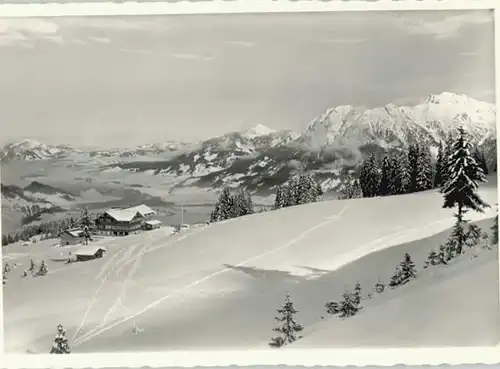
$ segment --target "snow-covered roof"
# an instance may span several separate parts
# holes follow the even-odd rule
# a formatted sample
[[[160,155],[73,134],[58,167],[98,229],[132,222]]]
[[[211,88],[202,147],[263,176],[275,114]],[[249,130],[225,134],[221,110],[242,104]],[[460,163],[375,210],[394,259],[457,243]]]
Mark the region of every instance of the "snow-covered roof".
[[[118,221],[125,221],[127,222],[132,220],[138,213],[137,211],[134,211],[130,209],[111,209],[107,211],[106,210],[106,214]]]
[[[87,245],[78,249],[74,254],[77,255],[91,256],[96,254],[99,250],[107,251],[105,247],[93,245]]]
[[[143,216],[149,215],[152,214],[156,214],[156,212],[145,204],[142,204],[137,206],[125,209],[128,210],[138,212]]]
[[[151,225],[156,225],[161,224],[161,221],[157,220],[149,220],[151,221],[147,221],[144,223]]]
[[[153,214],[157,213],[155,211],[146,205],[142,204],[140,205],[123,209],[111,209],[105,212],[113,218],[118,221],[130,221],[138,214],[144,217],[144,216]]]
[[[64,231],[74,237],[81,237],[83,233],[83,230],[79,228],[75,228],[71,229],[68,229]]]

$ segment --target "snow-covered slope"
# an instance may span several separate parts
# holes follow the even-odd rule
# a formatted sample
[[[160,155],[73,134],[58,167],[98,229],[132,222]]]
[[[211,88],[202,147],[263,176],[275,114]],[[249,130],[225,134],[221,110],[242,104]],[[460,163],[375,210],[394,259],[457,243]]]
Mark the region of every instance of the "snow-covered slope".
[[[324,302],[336,298],[345,285],[353,283],[367,273],[392,273],[402,256],[397,246],[391,257],[373,258],[369,268],[354,267],[347,275],[335,274],[345,265],[356,265],[356,260],[380,250],[430,237],[448,229],[453,223],[453,211],[441,209],[442,196],[435,192],[423,192],[414,194],[381,198],[349,200],[316,203],[257,214],[188,230],[169,237],[163,229],[142,234],[100,242],[109,249],[104,259],[68,265],[50,260],[62,258],[74,249],[41,249],[32,255],[20,246],[4,247],[4,256],[20,264],[4,288],[4,344],[6,352],[46,352],[52,341],[55,327],[62,323],[67,329],[74,352],[188,349],[266,348],[275,325],[274,316],[287,291],[291,293],[301,313],[299,319],[307,327],[317,324],[324,315]],[[17,278],[31,258],[48,262],[49,274],[42,278]],[[492,205],[497,202],[496,181],[481,187],[481,196]],[[492,208],[483,214],[469,214],[472,221],[493,217],[496,209]],[[416,253],[427,253],[430,245],[416,242],[412,246]],[[477,288],[495,288],[495,281],[488,280],[477,284]],[[478,304],[474,307],[478,315],[490,312]],[[485,331],[488,338],[492,331]]]
[[[407,145],[414,142],[425,143],[435,146],[451,132],[454,132],[459,125],[463,124],[476,142],[480,143],[491,137],[495,137],[496,125],[496,110],[495,105],[477,100],[463,95],[445,92],[446,93],[430,95],[425,102],[414,106],[399,106],[392,104],[370,109],[350,106],[340,106],[328,110],[310,123],[301,138],[302,142],[312,148],[319,148],[327,146],[344,146],[354,148],[369,144],[374,144],[384,147],[390,147],[396,145]]]
[[[359,347],[405,347],[460,346],[496,346],[500,337],[499,331],[498,244],[493,250],[481,249],[476,252],[477,257],[473,257],[474,252],[470,251],[457,259],[453,265],[435,267],[431,269],[420,269],[418,278],[407,285],[394,290],[387,290],[371,299],[362,302],[363,309],[355,316],[347,319],[333,317],[304,329],[303,338],[290,347],[296,349],[304,348]],[[484,224],[490,226],[492,222]]]

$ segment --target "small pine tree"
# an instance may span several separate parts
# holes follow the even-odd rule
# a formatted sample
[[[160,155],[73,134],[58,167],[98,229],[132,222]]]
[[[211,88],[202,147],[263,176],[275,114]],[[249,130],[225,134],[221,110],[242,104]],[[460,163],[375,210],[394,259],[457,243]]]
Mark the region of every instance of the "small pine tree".
[[[472,247],[478,245],[481,240],[482,236],[482,231],[480,227],[478,225],[474,224],[469,224],[469,228],[465,235],[465,245]]]
[[[400,268],[398,267],[395,272],[390,281],[389,284],[390,287],[394,288],[400,285],[402,281],[402,272]]]
[[[354,290],[353,298],[353,302],[358,310],[361,303],[362,296],[361,291],[361,286],[359,282],[356,282]]]
[[[493,245],[498,244],[498,232],[499,228],[498,223],[498,213],[497,213],[494,219],[494,223],[491,228],[492,233],[491,244]]]
[[[9,273],[11,270],[10,265],[6,262],[4,266],[4,273]]]
[[[325,305],[326,310],[328,314],[336,315],[337,314],[340,312],[340,305],[339,303],[335,301],[330,301],[332,302],[327,302]]]
[[[384,292],[385,288],[385,285],[381,282],[383,281],[379,280],[378,281],[375,285],[375,292],[379,294]]]
[[[40,267],[40,268],[37,274],[41,276],[43,276],[47,274],[48,272],[48,270],[43,260],[42,261]]]
[[[358,311],[358,306],[356,303],[356,299],[353,293],[350,293],[350,292],[346,290],[342,295],[343,299],[340,303],[339,309],[339,313],[340,313],[339,317],[344,318],[350,317],[355,315]]]
[[[7,274],[4,270],[3,272],[3,284],[6,284],[7,282]]]
[[[304,329],[301,325],[295,321],[295,315],[299,312],[294,308],[292,299],[288,293],[285,298],[285,303],[281,308],[277,310],[279,316],[274,318],[278,323],[278,327],[273,329],[273,331],[278,333],[280,336],[272,338],[269,344],[272,347],[280,347],[287,344],[292,343],[301,338],[301,337],[296,335]]]
[[[65,330],[61,324],[60,323],[57,327],[57,332],[55,337],[53,343],[50,353],[53,354],[68,354],[71,352]]]
[[[408,282],[412,279],[416,278],[416,270],[415,265],[413,262],[409,253],[405,253],[404,258],[400,265],[401,269],[401,279],[400,284],[405,284]]]

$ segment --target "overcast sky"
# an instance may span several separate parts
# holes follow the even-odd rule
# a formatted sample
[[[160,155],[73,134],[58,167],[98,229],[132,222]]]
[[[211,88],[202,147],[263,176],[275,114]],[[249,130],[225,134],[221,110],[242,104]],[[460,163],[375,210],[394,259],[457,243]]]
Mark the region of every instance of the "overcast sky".
[[[1,143],[24,138],[33,138],[52,144],[65,143],[80,146],[129,146],[167,140],[197,140],[262,124],[272,128],[300,130],[327,108],[344,104],[378,106],[391,102],[414,103],[432,93],[447,91],[460,92],[482,100],[494,102],[494,38],[493,13],[485,11],[461,13],[441,12],[255,14],[251,15],[199,15],[181,16],[26,19],[0,19],[0,107]]]

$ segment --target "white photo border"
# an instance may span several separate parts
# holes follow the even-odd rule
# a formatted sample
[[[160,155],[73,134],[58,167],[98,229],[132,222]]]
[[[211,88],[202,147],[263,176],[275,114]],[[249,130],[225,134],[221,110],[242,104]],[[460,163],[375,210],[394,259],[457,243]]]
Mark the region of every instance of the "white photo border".
[[[425,365],[496,364],[500,363],[500,345],[493,347],[477,347],[443,348],[325,349],[245,351],[183,351],[53,355],[48,354],[34,355],[3,354],[0,360],[1,367],[10,368],[115,368],[203,367],[240,366],[262,366],[279,365],[311,367],[316,366],[368,366]],[[492,9],[495,13],[495,46],[500,44],[500,26],[496,26],[499,20],[500,0],[411,0],[349,1],[335,0],[329,1],[303,0],[297,1],[265,0],[234,0],[227,1],[132,2],[50,3],[0,3],[0,18],[80,16],[170,15],[179,14],[230,14],[253,13],[290,12],[382,11],[437,10],[483,10]],[[500,96],[499,48],[495,47],[495,87],[496,97]],[[3,299],[0,299],[1,314],[0,321],[3,327]],[[1,343],[3,348],[3,329],[2,327]],[[497,110],[499,106],[497,97],[496,102]]]

